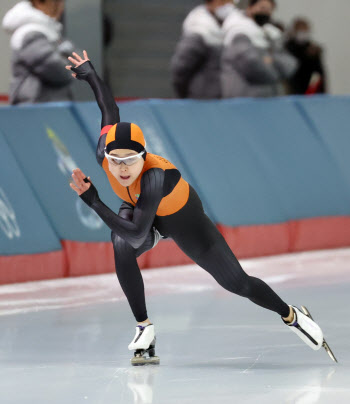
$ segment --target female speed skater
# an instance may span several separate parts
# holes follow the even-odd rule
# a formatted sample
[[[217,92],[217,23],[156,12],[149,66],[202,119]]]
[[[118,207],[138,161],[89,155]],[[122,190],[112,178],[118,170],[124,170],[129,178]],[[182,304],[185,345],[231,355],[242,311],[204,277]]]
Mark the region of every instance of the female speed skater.
[[[142,131],[136,124],[120,121],[119,110],[109,88],[98,76],[85,50],[82,57],[75,53],[67,59],[73,64],[66,67],[76,79],[84,80],[91,86],[102,114],[102,129],[96,152],[97,160],[104,170],[115,193],[124,201],[117,215],[101,201],[96,188],[79,168],[73,170],[71,187],[101,218],[111,230],[111,237],[114,249],[116,274],[137,322],[136,333],[128,348],[135,351],[131,364],[159,363],[159,358],[155,356],[155,331],[147,313],[143,280],[136,258],[154,247],[162,236],[173,239],[183,252],[189,256],[194,262],[208,272],[225,289],[240,296],[245,297],[261,307],[276,312],[287,326],[314,350],[319,350],[324,343],[322,330],[307,313],[300,311],[297,307],[286,304],[264,281],[246,274],[237,259],[216,227],[204,212],[201,201],[193,187],[183,179],[178,169],[171,163],[162,157],[147,152],[145,140]]]

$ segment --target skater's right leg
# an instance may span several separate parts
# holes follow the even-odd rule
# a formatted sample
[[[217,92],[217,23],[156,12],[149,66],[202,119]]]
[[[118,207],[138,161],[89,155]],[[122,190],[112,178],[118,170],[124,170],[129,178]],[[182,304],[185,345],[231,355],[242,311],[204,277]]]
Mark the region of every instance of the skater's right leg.
[[[145,300],[143,280],[136,258],[156,245],[161,237],[158,231],[153,227],[147,237],[143,245],[137,249],[135,249],[123,239],[113,232],[111,236],[114,250],[115,262],[117,276],[121,286],[128,300],[129,304],[137,322],[135,337],[128,346],[129,350],[135,350],[134,357],[131,361],[133,365],[141,365],[146,363],[159,364],[159,358],[155,356],[155,343],[156,339],[155,335],[154,326],[148,319]],[[124,202],[120,208],[119,215],[127,220],[132,220],[134,207]]]
[[[112,240],[114,249],[116,272],[121,286],[128,300],[129,304],[137,322],[136,331],[135,335],[128,347],[129,350],[135,350],[134,356],[131,362],[134,365],[140,365],[148,363],[159,364],[159,358],[155,356],[155,334],[154,325],[149,321],[146,307],[144,291],[144,285],[142,277],[136,258],[144,252],[150,249],[154,246],[156,236],[153,229],[143,245],[139,249],[135,249],[123,239],[112,232]]]
[[[156,232],[153,228],[148,235],[143,245],[137,249],[135,249],[123,239],[113,232],[112,231],[111,237],[114,250],[115,264],[117,276],[124,293],[126,295],[128,302],[137,322],[149,324],[150,322],[148,318],[146,307],[144,291],[144,285],[142,277],[136,258],[154,247],[157,241],[157,236]],[[118,214],[125,219],[131,221],[133,218],[134,207],[125,202],[121,206]]]
[[[148,317],[146,308],[143,279],[137,262],[137,251],[123,239],[114,233],[112,231],[112,239],[114,251],[116,273],[121,287],[129,303],[131,309],[137,322],[142,322],[147,321]]]

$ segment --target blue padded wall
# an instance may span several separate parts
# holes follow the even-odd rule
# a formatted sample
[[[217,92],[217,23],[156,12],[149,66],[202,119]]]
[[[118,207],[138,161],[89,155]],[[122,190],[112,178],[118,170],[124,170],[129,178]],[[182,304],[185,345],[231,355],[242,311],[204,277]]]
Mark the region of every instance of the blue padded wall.
[[[26,106],[13,108],[9,107],[0,109],[0,126],[21,168],[34,191],[60,239],[82,241],[110,241],[110,231],[97,215],[70,189],[69,184],[72,169],[78,166],[95,182],[102,200],[113,209],[118,211],[120,201],[113,192],[102,169],[96,162],[94,151],[84,131],[72,113],[69,104],[52,104],[48,105]]]
[[[332,161],[332,164],[338,174],[338,186],[337,190],[332,189],[330,193],[330,198],[339,199],[346,205],[345,212],[349,212],[350,200],[350,176],[349,163],[350,141],[350,97],[345,97],[323,96],[321,97],[307,97],[309,98],[300,97],[296,98],[296,102],[300,109],[301,113],[315,135],[323,145],[327,158]],[[344,194],[344,186],[341,185],[346,183],[346,197]]]
[[[32,254],[60,250],[61,246],[58,238],[50,224],[50,220],[43,211],[16,160],[16,156],[12,152],[0,130],[0,255]]]
[[[283,222],[287,220],[321,216],[349,214],[345,188],[334,165],[322,144],[312,131],[291,98],[266,100],[236,100],[200,102],[189,101],[151,102],[158,118],[162,121],[179,152],[181,152],[195,178],[195,184],[205,195],[217,222],[232,226]],[[334,192],[341,196],[340,200],[333,200]]]
[[[350,127],[350,97],[323,97],[301,98],[290,98],[263,100],[192,101],[188,100],[151,100],[120,103],[121,120],[136,122],[144,130],[148,151],[166,157],[179,168],[183,176],[197,190],[210,217],[217,223],[233,226],[280,223],[290,220],[317,217],[350,215],[350,176],[348,168],[349,133]],[[76,196],[68,186],[71,169],[78,165],[94,181],[104,202],[114,210],[118,210],[120,202],[113,192],[104,173],[95,160],[95,146],[99,137],[101,116],[96,103],[79,103],[75,104],[57,103],[59,104],[16,107],[4,107],[0,109],[0,127],[25,177],[59,238],[80,241],[110,241],[110,232]]]

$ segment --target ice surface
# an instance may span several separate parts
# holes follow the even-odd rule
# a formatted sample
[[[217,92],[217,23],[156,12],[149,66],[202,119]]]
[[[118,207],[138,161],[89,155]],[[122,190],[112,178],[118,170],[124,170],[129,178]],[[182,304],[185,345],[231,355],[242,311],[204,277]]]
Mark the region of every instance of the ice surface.
[[[174,267],[143,271],[150,319],[154,322],[158,338],[156,352],[161,361],[160,366],[135,368],[130,365],[131,352],[126,349],[134,334],[135,321],[114,274],[0,286],[0,371],[1,403],[42,404],[123,403],[194,403],[208,404],[237,403],[331,403],[350,403],[350,369],[348,308],[350,304],[350,248],[245,260],[240,261],[250,275],[261,277],[289,304],[307,306],[321,327],[340,364],[333,363],[324,350],[314,352],[285,327],[278,316],[222,289],[207,273],[197,266]]]

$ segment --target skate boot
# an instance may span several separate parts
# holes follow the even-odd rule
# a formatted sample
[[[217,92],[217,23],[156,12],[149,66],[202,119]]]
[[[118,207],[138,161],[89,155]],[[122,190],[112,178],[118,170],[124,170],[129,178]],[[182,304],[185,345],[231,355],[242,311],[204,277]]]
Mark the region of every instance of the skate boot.
[[[294,312],[294,316],[293,321],[289,323],[282,319],[285,324],[294,332],[309,346],[314,350],[318,350],[322,347],[323,341],[323,334],[321,329],[310,317],[303,313],[295,306],[290,306]]]
[[[149,324],[145,326],[139,325],[136,328],[136,333],[134,338],[127,348],[130,350],[135,350],[134,356],[131,360],[131,364],[134,366],[140,366],[148,364],[159,364],[160,362],[159,357],[155,356],[155,345],[156,339],[153,324]]]
[[[323,337],[323,341],[322,345],[323,347],[326,351],[330,357],[334,362],[338,363],[338,362],[332,351],[329,346],[325,339]],[[304,314],[310,318],[310,319],[314,321],[312,316],[308,309],[304,306],[301,306],[301,308]]]

